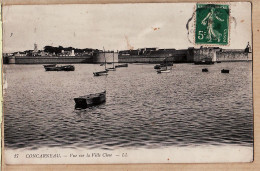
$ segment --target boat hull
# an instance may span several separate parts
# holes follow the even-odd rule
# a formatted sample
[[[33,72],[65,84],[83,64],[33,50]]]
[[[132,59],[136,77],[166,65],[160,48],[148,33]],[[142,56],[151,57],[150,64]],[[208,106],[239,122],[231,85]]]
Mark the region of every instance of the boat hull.
[[[105,71],[95,72],[93,72],[94,77],[95,76],[104,76],[108,75],[108,70]]]
[[[107,68],[106,71],[116,71],[116,68]]]
[[[223,69],[222,68],[221,73],[229,73],[229,70]]]
[[[155,64],[154,69],[160,69],[167,66],[173,66],[173,63],[164,63],[156,65]]]
[[[75,69],[76,68],[72,65],[68,65],[64,66],[44,66],[46,72],[47,71],[74,71]]]
[[[116,65],[115,68],[126,67],[128,67],[128,64],[124,64],[120,65]]]
[[[103,92],[94,94],[86,95],[88,96],[83,96],[76,98],[74,98],[75,104],[75,109],[84,109],[94,106],[99,105],[106,102],[106,91]]]
[[[209,69],[206,68],[202,69],[202,72],[208,72],[208,70]]]
[[[158,70],[157,73],[169,73],[171,71],[169,70]]]

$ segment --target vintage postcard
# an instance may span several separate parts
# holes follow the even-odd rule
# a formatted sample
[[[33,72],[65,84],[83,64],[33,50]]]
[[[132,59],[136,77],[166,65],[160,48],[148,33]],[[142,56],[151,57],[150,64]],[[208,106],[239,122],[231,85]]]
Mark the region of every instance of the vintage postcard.
[[[131,163],[201,163],[252,162],[254,142],[253,131],[252,46],[252,14],[250,2],[214,3],[160,3],[49,5],[11,5],[2,7],[3,33],[3,62],[4,160],[5,164],[108,164]]]

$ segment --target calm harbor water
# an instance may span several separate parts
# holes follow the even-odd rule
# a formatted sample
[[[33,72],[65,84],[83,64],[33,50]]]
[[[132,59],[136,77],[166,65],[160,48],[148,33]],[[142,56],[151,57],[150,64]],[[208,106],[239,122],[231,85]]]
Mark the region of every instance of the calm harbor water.
[[[43,65],[5,65],[4,69],[7,86],[4,95],[4,120],[5,146],[10,149],[37,149],[41,147],[96,148],[108,149],[126,148],[156,148],[173,146],[212,145],[230,144],[235,145],[252,146],[253,142],[252,76],[252,62],[235,62],[233,63],[220,63],[208,66],[188,64],[175,64],[171,73],[157,74],[152,65],[143,65],[129,64],[129,68],[117,68],[117,71],[110,71],[108,77],[93,77],[93,71],[101,71],[104,67],[92,64],[77,64],[74,72],[45,72]],[[98,92],[107,90],[107,102],[99,106],[84,110],[74,110],[74,97]],[[220,69],[230,69],[230,74],[221,74]],[[207,74],[200,70],[206,67],[210,70]]]

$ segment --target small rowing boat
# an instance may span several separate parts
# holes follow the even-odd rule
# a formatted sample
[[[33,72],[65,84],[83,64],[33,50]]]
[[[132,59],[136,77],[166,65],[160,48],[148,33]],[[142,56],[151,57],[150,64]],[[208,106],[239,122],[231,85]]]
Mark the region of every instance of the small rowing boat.
[[[171,71],[167,69],[165,70],[157,70],[157,73],[169,73]]]
[[[108,70],[104,70],[106,71],[93,72],[94,76],[103,76],[108,75]]]
[[[221,73],[229,73],[229,70],[225,69],[223,69],[222,68]]]
[[[85,96],[81,96],[77,98],[74,98],[75,104],[75,109],[84,109],[94,106],[104,103],[106,100],[106,91],[104,91],[100,93],[90,94]]]
[[[208,72],[208,69],[207,68],[203,68],[202,71],[203,72]]]
[[[72,65],[58,66],[54,65],[56,66],[50,66],[44,67],[46,71],[74,71],[75,69],[76,68]]]
[[[116,65],[115,68],[126,67],[128,67],[128,64],[122,64],[120,65]]]

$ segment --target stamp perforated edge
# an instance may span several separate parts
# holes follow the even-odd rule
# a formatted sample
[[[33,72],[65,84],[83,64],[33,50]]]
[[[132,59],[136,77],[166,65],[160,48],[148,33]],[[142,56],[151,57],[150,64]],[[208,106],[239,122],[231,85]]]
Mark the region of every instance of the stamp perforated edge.
[[[193,45],[196,47],[204,46],[207,47],[214,47],[218,46],[223,47],[229,47],[230,45],[230,41],[231,25],[231,3],[229,2],[196,2],[196,4],[194,6],[194,13],[195,11],[194,19],[194,28],[193,33],[194,31],[193,40]],[[225,5],[229,5],[229,15],[228,19],[229,17],[228,30],[228,44],[225,45],[221,44],[213,44],[201,43],[197,43],[195,42],[196,34],[196,14],[197,10],[196,5],[199,4],[208,4]]]

